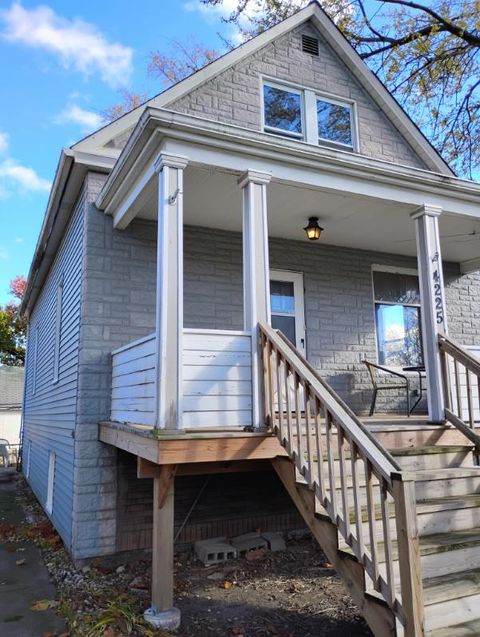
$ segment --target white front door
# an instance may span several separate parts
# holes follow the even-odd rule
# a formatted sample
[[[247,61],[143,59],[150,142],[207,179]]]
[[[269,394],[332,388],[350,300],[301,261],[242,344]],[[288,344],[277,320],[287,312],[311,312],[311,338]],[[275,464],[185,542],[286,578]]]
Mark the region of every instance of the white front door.
[[[270,270],[271,325],[275,329],[279,329],[296,347],[305,357],[306,354],[305,331],[304,296],[303,273],[288,271]]]

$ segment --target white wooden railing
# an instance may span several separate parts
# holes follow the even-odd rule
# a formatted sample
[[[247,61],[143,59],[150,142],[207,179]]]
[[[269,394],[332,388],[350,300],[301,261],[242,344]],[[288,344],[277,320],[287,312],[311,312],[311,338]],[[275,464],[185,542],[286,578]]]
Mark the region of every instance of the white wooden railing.
[[[252,380],[251,335],[245,332],[198,329],[185,329],[183,341],[183,364],[182,427],[195,428],[250,426],[252,422]],[[111,420],[154,426],[155,422],[155,335],[151,334],[112,352],[112,387]]]
[[[351,551],[364,569],[363,587],[366,593],[373,589],[382,596],[396,618],[403,626],[406,637],[423,635],[423,598],[417,525],[414,480],[402,472],[392,457],[371,435],[346,405],[319,376],[287,339],[267,325],[261,324],[264,376],[265,420],[274,430],[300,473],[316,496],[318,511],[328,516],[338,529],[340,547]]]

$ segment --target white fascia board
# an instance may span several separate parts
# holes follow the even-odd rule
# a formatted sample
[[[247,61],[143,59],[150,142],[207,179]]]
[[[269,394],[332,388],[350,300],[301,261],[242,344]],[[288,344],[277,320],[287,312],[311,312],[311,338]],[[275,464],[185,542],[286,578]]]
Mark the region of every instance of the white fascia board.
[[[381,109],[409,142],[417,153],[426,163],[429,169],[445,174],[454,175],[452,170],[408,116],[382,83],[370,69],[328,16],[318,6],[312,17],[312,21],[325,39]]]
[[[273,171],[274,179],[278,180],[281,173],[288,169],[292,176],[297,169],[295,180],[299,183],[306,183],[307,178],[321,187],[325,178],[336,173],[344,178],[348,176],[358,184],[364,181],[362,188],[369,190],[369,196],[388,197],[395,190],[405,203],[417,203],[422,192],[420,204],[427,203],[438,205],[440,199],[446,211],[480,217],[480,184],[455,177],[382,161],[343,151],[313,146],[304,143],[220,123],[159,109],[147,109],[143,115],[97,199],[97,206],[111,213],[113,200],[121,201],[134,184],[152,156],[155,148],[157,153],[165,139],[172,143],[183,144],[183,154],[190,153],[198,158],[203,152],[204,162],[213,161],[216,165],[239,171],[239,156],[248,159],[248,167],[260,170],[272,170],[272,162],[277,168],[277,174]]]
[[[73,147],[79,149],[98,148],[123,131],[134,126],[147,108],[164,108],[254,53],[272,41],[307,21],[311,20],[328,43],[362,85],[368,93],[431,170],[452,176],[453,172],[380,81],[368,67],[328,16],[324,12],[317,2],[312,2],[294,15],[240,46],[148,101],[140,107],[100,130]]]
[[[91,151],[100,147],[129,128],[134,127],[147,108],[161,108],[178,99],[247,57],[266,45],[271,41],[310,19],[314,12],[320,10],[316,3],[312,3],[290,17],[259,35],[244,43],[164,91],[133,110],[80,141],[71,148],[75,150]]]
[[[62,149],[44,218],[27,279],[27,286],[21,306],[21,312],[28,315],[32,305],[55,256],[58,244],[63,235],[63,230],[69,220],[72,206],[65,202],[66,193],[72,188],[75,192],[71,193],[73,205],[86,173],[90,170],[104,173],[109,172],[115,163],[115,159],[75,152],[70,149]]]

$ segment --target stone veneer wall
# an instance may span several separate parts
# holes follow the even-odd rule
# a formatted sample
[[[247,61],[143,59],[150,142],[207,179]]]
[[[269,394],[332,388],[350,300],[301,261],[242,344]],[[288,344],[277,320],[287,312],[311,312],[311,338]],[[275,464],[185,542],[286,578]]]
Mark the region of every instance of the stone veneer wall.
[[[76,558],[113,552],[119,546],[133,548],[137,541],[117,528],[117,496],[120,516],[138,511],[142,546],[149,536],[149,487],[139,489],[136,479],[118,481],[117,451],[97,441],[97,422],[110,416],[111,350],[154,331],[155,318],[155,264],[156,256],[155,223],[135,220],[124,232],[113,231],[111,218],[98,211],[92,204],[104,178],[91,175],[88,180],[85,239],[89,248],[83,271],[82,314],[80,345],[78,413],[75,440],[73,545]],[[376,359],[371,270],[372,263],[415,268],[415,259],[391,255],[281,239],[270,239],[271,268],[301,271],[304,275],[308,358],[332,386],[360,413],[368,407],[372,390],[361,359]],[[190,226],[185,234],[185,326],[219,329],[242,329],[242,257],[241,234]],[[464,345],[480,342],[480,274],[460,276],[457,265],[446,265],[445,270],[447,308],[451,335]],[[379,409],[403,406],[385,395],[379,398]],[[254,516],[258,504],[244,500],[244,516]],[[204,520],[212,522],[219,498],[211,498],[212,518],[203,510]],[[189,497],[180,484],[176,494],[181,500]],[[188,483],[188,491],[195,492],[196,484]],[[294,513],[287,508],[284,514],[291,517]],[[224,524],[234,524],[231,517]]]
[[[290,82],[332,95],[354,101],[357,109],[358,121],[359,153],[376,159],[423,168],[427,167],[423,162],[331,48],[313,25],[309,23],[301,26],[276,40],[181,98],[166,105],[166,108],[211,120],[219,121],[254,130],[261,131],[261,75],[280,81]],[[313,56],[301,51],[301,36],[302,32],[319,39],[319,57]]]

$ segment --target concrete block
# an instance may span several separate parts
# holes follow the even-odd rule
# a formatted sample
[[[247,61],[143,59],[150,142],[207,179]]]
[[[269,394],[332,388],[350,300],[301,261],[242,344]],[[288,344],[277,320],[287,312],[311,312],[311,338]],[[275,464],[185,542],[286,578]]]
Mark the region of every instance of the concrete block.
[[[235,559],[238,555],[237,550],[231,544],[227,542],[225,537],[219,537],[195,542],[194,549],[196,555],[200,561],[207,565],[219,563],[229,559]]]
[[[255,532],[244,534],[231,539],[231,544],[235,547],[237,551],[239,556],[244,555],[247,551],[263,548],[267,550],[269,549],[267,540],[262,537],[259,533]]]
[[[260,536],[267,541],[269,550],[273,552],[283,550],[286,548],[285,540],[279,533],[273,532],[263,532]]]

